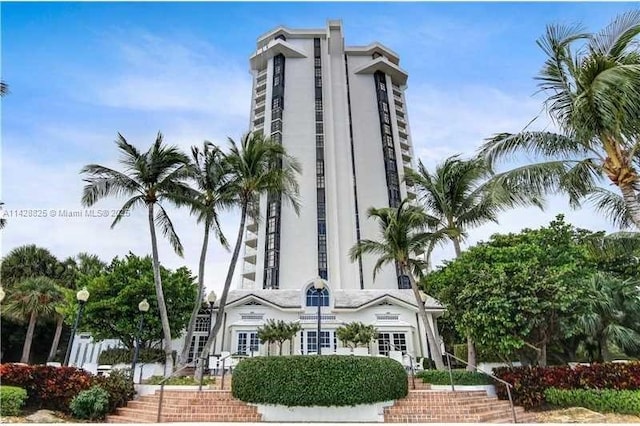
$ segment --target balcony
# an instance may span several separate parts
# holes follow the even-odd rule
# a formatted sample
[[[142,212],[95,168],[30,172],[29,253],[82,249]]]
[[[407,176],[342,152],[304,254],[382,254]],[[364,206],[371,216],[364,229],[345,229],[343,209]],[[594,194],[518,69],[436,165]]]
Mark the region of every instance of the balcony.
[[[242,281],[242,288],[249,289],[250,289],[254,288],[255,284],[255,280],[253,279],[243,278]]]
[[[402,153],[403,161],[407,162],[405,161],[411,162],[412,156],[409,150],[407,149],[402,149]]]
[[[266,104],[267,103],[263,100],[259,102],[256,102],[254,109],[254,113],[257,115],[260,113],[264,113]]]
[[[255,281],[256,267],[255,265],[247,262],[244,262],[242,276],[243,278],[247,278],[252,280]]]
[[[255,265],[256,264],[257,256],[257,250],[249,246],[245,245],[245,249],[244,258],[245,262],[247,262]]]
[[[249,231],[253,233],[257,233],[258,227],[258,223],[251,218],[249,218],[248,221],[246,228]]]
[[[247,231],[245,235],[245,245],[255,249],[256,247],[257,249],[257,242],[258,238],[256,233],[255,233],[248,230]]]
[[[410,149],[410,146],[405,133],[405,137],[400,137],[399,140],[400,144],[402,149],[406,149],[406,150]]]
[[[258,103],[265,100],[266,98],[266,85],[264,89],[265,90],[256,91],[256,95],[255,97],[256,103]]]

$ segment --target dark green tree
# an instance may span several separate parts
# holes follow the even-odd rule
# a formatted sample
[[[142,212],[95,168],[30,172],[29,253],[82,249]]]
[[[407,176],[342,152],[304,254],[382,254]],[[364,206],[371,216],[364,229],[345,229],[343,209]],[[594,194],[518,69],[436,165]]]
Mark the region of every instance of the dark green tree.
[[[362,346],[367,346],[377,337],[377,329],[372,325],[366,325],[361,322],[351,322],[336,329],[336,337],[347,346],[351,348]]]
[[[149,312],[145,314],[143,331],[140,337],[144,347],[155,345],[163,339],[164,335],[155,292],[153,264],[151,257],[139,257],[131,253],[123,258],[115,258],[102,274],[96,277],[85,276],[81,281],[90,293],[90,302],[86,304],[81,326],[82,330],[90,332],[96,340],[111,338],[117,338],[128,348],[133,348],[137,331],[138,305],[145,297],[150,305]],[[192,304],[197,291],[193,276],[187,268],[181,267],[174,271],[161,267],[160,272],[163,283],[171,330],[173,330],[172,338],[178,337],[188,322]],[[72,295],[71,310],[75,312],[75,295]]]

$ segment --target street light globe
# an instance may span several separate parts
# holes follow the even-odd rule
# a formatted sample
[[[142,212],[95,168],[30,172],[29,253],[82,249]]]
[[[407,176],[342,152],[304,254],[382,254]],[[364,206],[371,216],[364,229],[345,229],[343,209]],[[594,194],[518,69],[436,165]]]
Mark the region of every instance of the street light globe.
[[[325,287],[326,286],[325,282],[326,281],[319,277],[318,277],[314,280],[313,285],[314,289],[317,291],[322,291]]]
[[[150,307],[150,306],[146,298],[145,298],[138,304],[138,308],[140,312],[144,313],[148,311]]]
[[[217,298],[216,292],[212,290],[207,296],[207,302],[212,305],[214,304]]]
[[[2,287],[0,287],[0,301],[1,303],[4,299],[6,294]]]
[[[87,301],[90,295],[90,294],[86,287],[83,287],[82,289],[77,292],[76,297],[79,302],[83,303]]]

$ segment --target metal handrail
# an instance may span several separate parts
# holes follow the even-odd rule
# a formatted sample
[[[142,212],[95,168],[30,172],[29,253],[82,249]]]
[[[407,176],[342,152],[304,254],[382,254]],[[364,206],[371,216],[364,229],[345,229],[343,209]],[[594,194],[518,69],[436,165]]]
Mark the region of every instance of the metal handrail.
[[[164,387],[166,382],[177,373],[187,368],[191,368],[195,367],[195,364],[186,364],[186,365],[170,374],[168,377],[166,377],[159,383],[161,387],[160,388],[160,397],[158,406],[157,417],[157,423],[161,423],[161,414],[163,399]]]
[[[401,353],[408,356],[410,360],[410,365],[412,384],[414,390],[416,389],[415,380],[415,371],[413,361],[414,363],[414,358],[408,351],[404,351],[400,350]],[[382,339],[383,343],[384,343],[388,346],[386,347],[392,348],[395,350],[393,351],[398,351],[396,346],[386,339]]]
[[[517,423],[516,413],[511,393],[511,388],[513,388],[513,385],[483,370],[477,369],[477,367],[473,366],[476,371],[486,375],[501,383],[505,385],[507,392],[510,404],[512,414],[513,422]],[[468,366],[472,366],[470,364],[463,360],[445,351],[445,356],[446,354],[451,385],[452,391],[455,392],[455,388],[454,386],[450,358],[453,358],[462,363]]]

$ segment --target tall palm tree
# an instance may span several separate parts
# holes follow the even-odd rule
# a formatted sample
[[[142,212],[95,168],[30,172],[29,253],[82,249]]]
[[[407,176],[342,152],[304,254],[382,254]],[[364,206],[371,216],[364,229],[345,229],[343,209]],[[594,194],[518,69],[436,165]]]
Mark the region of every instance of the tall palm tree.
[[[0,81],[0,97],[3,96],[4,96],[9,93],[9,88],[8,84],[3,81]]]
[[[283,200],[291,204],[297,214],[299,210],[299,189],[296,176],[301,172],[301,166],[296,159],[287,154],[286,150],[281,144],[264,137],[261,133],[253,132],[244,135],[239,145],[229,137],[230,149],[225,155],[223,160],[228,168],[228,177],[227,190],[229,194],[234,194],[234,204],[240,208],[240,223],[231,261],[228,270],[223,291],[219,303],[215,324],[205,345],[200,355],[201,360],[205,359],[210,350],[211,345],[221,326],[226,302],[237,262],[245,228],[246,218],[250,214],[256,218],[257,214],[255,207],[260,196],[266,194],[280,194]],[[204,365],[201,361],[196,369],[196,377],[202,377]]]
[[[433,236],[426,249],[427,273],[430,268],[430,256],[436,245],[452,241],[457,258],[461,253],[461,243],[468,234],[469,230],[489,222],[497,223],[500,212],[516,206],[534,205],[542,207],[539,195],[523,187],[514,187],[504,180],[503,175],[494,173],[487,161],[481,158],[461,159],[457,154],[447,158],[431,172],[420,162],[417,171],[409,170],[406,176],[407,182],[413,185],[418,195],[418,201],[424,208],[432,225],[431,229]],[[476,360],[475,345],[468,335],[468,370],[475,370]]]
[[[198,291],[187,329],[179,361],[182,366],[187,363],[193,335],[198,314],[202,306],[204,291],[204,278],[206,257],[209,243],[209,235],[212,230],[224,247],[228,249],[228,243],[221,230],[218,220],[218,211],[233,205],[233,196],[227,189],[227,169],[223,160],[223,155],[219,148],[209,142],[205,142],[202,149],[192,146],[192,160],[194,168],[194,179],[196,186],[196,197],[191,199],[191,213],[196,215],[198,223],[204,224],[204,231],[198,271]]]
[[[16,319],[28,322],[28,326],[20,362],[25,363],[29,362],[32,341],[38,317],[51,317],[55,312],[55,307],[63,298],[63,294],[56,285],[55,281],[47,277],[40,277],[28,278],[16,285],[8,291],[8,296],[4,311],[10,318]]]
[[[625,280],[601,273],[597,273],[588,279],[589,294],[584,302],[587,306],[586,313],[581,316],[578,325],[583,335],[588,339],[592,339],[599,349],[602,361],[606,362],[611,360],[609,347],[612,343],[624,350],[635,350],[640,349],[640,325],[637,321],[637,315],[640,310],[640,282],[629,279]],[[632,321],[628,320],[632,317],[636,318]]]
[[[6,225],[7,222],[4,214],[2,211],[2,206],[4,206],[4,202],[0,202],[0,229],[3,229]]]
[[[88,175],[82,197],[83,206],[92,206],[101,199],[111,196],[128,197],[111,225],[112,229],[133,207],[145,207],[147,211],[151,242],[155,289],[157,298],[164,339],[163,345],[166,355],[165,376],[169,376],[173,371],[174,361],[171,343],[171,333],[161,280],[156,231],[156,225],[160,226],[162,232],[178,255],[183,256],[183,247],[166,210],[163,205],[165,201],[182,206],[192,191],[186,182],[192,173],[188,156],[183,153],[176,147],[163,144],[163,135],[159,132],[153,145],[145,152],[141,152],[118,133],[116,144],[122,156],[120,162],[126,168],[123,172],[95,164],[86,165],[80,172]]]
[[[598,34],[586,34],[581,28],[556,25],[548,26],[545,34],[537,43],[548,57],[538,76],[540,91],[549,95],[544,104],[559,132],[525,130],[517,134],[501,133],[487,140],[479,153],[492,162],[510,158],[516,154],[532,154],[537,162],[510,170],[510,178],[513,183],[543,191],[567,193],[572,206],[579,206],[584,200],[610,218],[618,226],[640,228],[640,119],[640,50],[638,46],[640,31],[640,9],[620,15]],[[604,187],[606,180],[618,188],[618,193]]]
[[[401,274],[408,276],[415,297],[419,312],[423,320],[427,334],[427,338],[437,369],[444,369],[440,347],[429,324],[428,317],[414,275],[421,276],[426,264],[425,260],[417,259],[434,236],[431,232],[424,232],[433,224],[430,218],[421,207],[410,205],[407,200],[403,200],[398,208],[368,208],[368,218],[375,218],[379,224],[380,236],[378,241],[366,239],[360,241],[349,251],[352,262],[367,254],[379,256],[374,267],[373,274],[374,279],[383,266],[389,263],[397,263]]]

